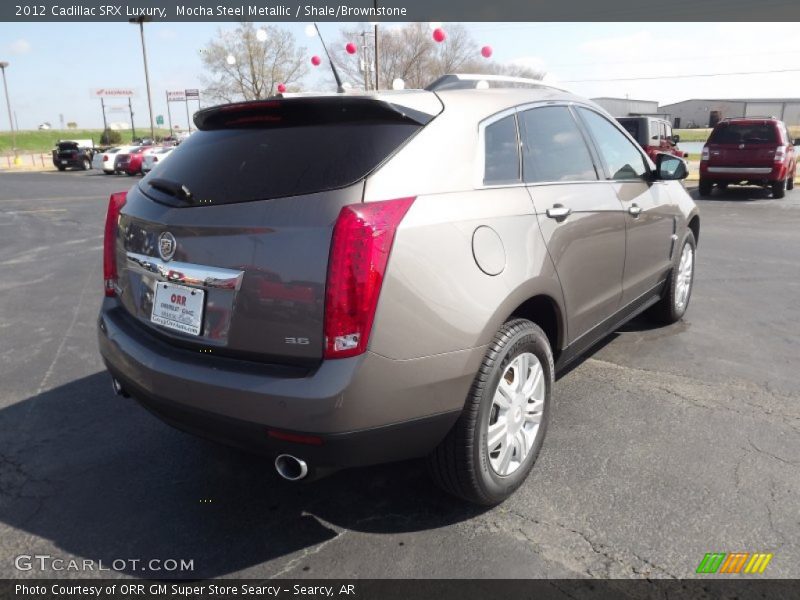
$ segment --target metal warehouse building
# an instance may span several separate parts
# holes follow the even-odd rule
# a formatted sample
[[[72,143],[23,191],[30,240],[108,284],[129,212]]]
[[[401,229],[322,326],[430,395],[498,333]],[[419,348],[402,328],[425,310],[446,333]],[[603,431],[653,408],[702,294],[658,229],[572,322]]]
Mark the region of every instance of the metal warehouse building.
[[[800,125],[800,98],[784,98],[780,99],[693,99],[671,104],[660,106],[657,112],[667,114],[675,128],[701,128],[712,127],[720,120],[726,118],[748,116],[773,116],[782,120],[788,125]]]
[[[655,115],[659,114],[658,101],[639,100],[623,98],[599,97],[590,99],[609,112],[612,116],[617,117],[644,115]]]

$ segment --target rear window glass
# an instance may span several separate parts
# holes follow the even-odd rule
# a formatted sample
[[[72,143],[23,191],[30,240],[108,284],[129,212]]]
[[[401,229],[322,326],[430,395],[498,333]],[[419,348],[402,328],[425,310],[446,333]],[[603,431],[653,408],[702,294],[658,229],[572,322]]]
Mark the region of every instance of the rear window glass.
[[[382,122],[378,120],[359,120],[339,123],[281,126],[254,126],[197,131],[173,151],[169,160],[160,165],[158,171],[144,179],[140,186],[145,193],[158,199],[163,194],[147,184],[149,178],[166,180],[187,187],[195,198],[211,204],[226,204],[314,193],[347,186],[364,177],[420,128],[418,124],[403,122]]]
[[[727,144],[756,143],[773,143],[777,142],[776,131],[774,126],[770,124],[726,124],[717,127],[712,133],[708,140],[710,143]]]

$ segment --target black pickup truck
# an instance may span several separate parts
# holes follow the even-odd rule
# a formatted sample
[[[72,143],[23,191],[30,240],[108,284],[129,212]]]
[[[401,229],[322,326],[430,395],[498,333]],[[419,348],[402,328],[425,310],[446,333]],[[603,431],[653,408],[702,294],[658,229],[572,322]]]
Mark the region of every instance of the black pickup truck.
[[[91,169],[94,152],[93,143],[90,147],[84,142],[68,140],[59,140],[52,152],[54,166],[60,171],[63,171],[67,168],[76,168],[86,170]]]

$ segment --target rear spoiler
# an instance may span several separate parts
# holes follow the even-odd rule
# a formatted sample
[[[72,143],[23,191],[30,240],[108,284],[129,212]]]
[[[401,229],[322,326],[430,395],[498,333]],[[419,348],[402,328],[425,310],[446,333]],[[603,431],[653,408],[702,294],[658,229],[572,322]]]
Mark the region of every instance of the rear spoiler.
[[[397,102],[374,96],[313,96],[284,98],[280,97],[214,106],[197,112],[194,116],[194,123],[199,130],[208,130],[244,127],[275,127],[373,121],[415,124],[423,126],[430,122],[444,108],[435,94],[421,92],[413,96],[422,96],[409,103],[412,95],[397,96]]]

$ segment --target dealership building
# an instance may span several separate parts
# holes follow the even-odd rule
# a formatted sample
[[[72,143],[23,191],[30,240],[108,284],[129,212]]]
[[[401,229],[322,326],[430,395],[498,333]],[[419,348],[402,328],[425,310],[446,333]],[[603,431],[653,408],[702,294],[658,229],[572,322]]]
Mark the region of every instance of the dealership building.
[[[658,106],[657,112],[668,116],[675,128],[701,128],[712,127],[720,120],[725,118],[758,116],[763,117],[775,117],[782,120],[788,125],[800,125],[800,98],[757,99],[752,97],[747,99],[692,99],[670,104]]]

